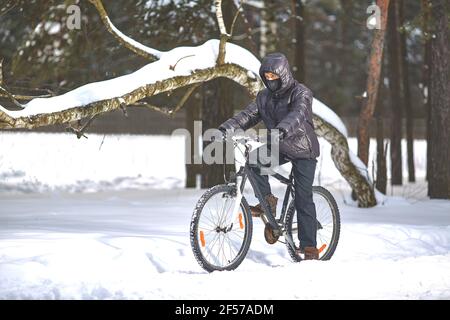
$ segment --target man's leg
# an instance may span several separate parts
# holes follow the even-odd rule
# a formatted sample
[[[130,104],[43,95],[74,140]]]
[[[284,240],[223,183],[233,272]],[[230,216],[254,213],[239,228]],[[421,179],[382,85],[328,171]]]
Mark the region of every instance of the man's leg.
[[[271,189],[269,182],[269,175],[261,173],[261,169],[256,167],[250,167],[251,171],[253,172],[253,176],[255,179],[256,184],[261,193],[262,197],[267,201],[273,215],[276,216],[276,209],[278,198],[272,194]],[[263,210],[260,204],[254,206],[250,206],[251,212],[254,217],[258,217],[262,214]],[[289,162],[282,156],[277,154],[278,158],[276,162],[271,161],[271,163],[275,163],[282,164]],[[257,149],[251,152],[250,159],[257,159],[251,157],[254,156],[259,157],[259,149]],[[255,197],[257,197],[255,189]]]
[[[316,208],[313,199],[312,189],[317,161],[316,159],[297,159],[293,161],[295,188],[295,206],[297,214],[298,228],[298,236],[301,249],[303,250],[307,247],[312,247],[316,248],[317,244],[316,240],[317,228]]]
[[[271,188],[269,182],[269,175],[265,174],[261,174],[261,172],[259,168],[254,167],[250,167],[251,170],[254,174],[255,179],[263,197],[265,197],[272,194],[271,192]],[[288,161],[282,154],[278,154],[278,165],[282,165],[288,162]],[[255,157],[260,157],[259,152],[260,148],[255,150],[251,152],[250,158]],[[256,191],[255,193],[255,198],[256,196]]]
[[[252,172],[254,173],[253,177],[254,177],[261,193],[264,198],[268,195],[272,194],[271,193],[271,188],[269,182],[269,176],[267,175],[263,175],[261,174],[259,169],[252,167],[251,168]],[[257,197],[256,192],[255,193],[255,197]]]

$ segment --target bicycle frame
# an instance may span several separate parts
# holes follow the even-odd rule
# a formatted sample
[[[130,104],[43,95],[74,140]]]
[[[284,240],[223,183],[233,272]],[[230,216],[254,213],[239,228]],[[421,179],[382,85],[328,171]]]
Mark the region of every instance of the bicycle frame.
[[[295,249],[295,245],[291,237],[283,227],[288,205],[289,203],[290,196],[295,197],[295,187],[293,181],[293,171],[290,172],[289,179],[277,173],[270,175],[275,178],[287,186],[283,201],[283,204],[280,218],[276,220],[265,200],[257,183],[256,182],[255,174],[252,170],[253,166],[260,170],[263,165],[259,164],[255,165],[251,165],[248,163],[249,153],[249,149],[248,145],[245,145],[245,165],[241,167],[239,171],[236,175],[236,183],[237,199],[234,212],[236,213],[238,210],[244,190],[247,179],[249,180],[257,198],[263,209],[262,219],[265,223],[270,225],[270,226],[277,235],[284,235],[286,239],[292,248]],[[239,178],[242,179],[239,185]]]

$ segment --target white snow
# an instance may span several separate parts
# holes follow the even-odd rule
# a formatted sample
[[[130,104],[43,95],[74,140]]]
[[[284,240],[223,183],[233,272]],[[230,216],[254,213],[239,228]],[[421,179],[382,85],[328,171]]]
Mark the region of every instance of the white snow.
[[[393,199],[388,206],[364,210],[345,205],[338,197],[343,221],[341,241],[334,257],[329,262],[303,262],[297,265],[290,261],[283,244],[269,245],[263,241],[261,221],[256,221],[253,240],[249,254],[241,266],[234,272],[206,274],[197,264],[191,252],[188,232],[191,212],[202,191],[173,190],[169,192],[154,191],[129,191],[88,194],[50,194],[0,197],[2,204],[0,219],[0,298],[25,299],[168,299],[210,299],[214,298],[233,299],[348,299],[383,299],[450,298],[450,234],[449,201],[422,201],[413,205],[401,199]],[[262,280],[268,278],[279,279],[278,283]],[[283,290],[279,290],[279,283],[283,284]]]
[[[185,171],[184,163],[185,155],[185,144],[184,137],[179,135],[165,136],[87,134],[88,139],[83,138],[79,140],[72,134],[67,133],[61,134],[28,132],[24,133],[2,132],[0,136],[0,192],[59,192],[63,191],[80,192],[95,192],[107,190],[140,189],[156,188],[157,189],[180,188],[184,187]],[[331,146],[325,139],[319,137],[320,155],[316,175],[316,181],[321,184],[347,184],[335,166],[330,156]],[[415,157],[416,173],[418,177],[424,177],[426,165],[426,141],[415,141]],[[373,162],[376,149],[376,140],[372,139],[370,145],[369,169],[360,168],[362,174],[372,181]],[[348,138],[350,151],[356,158],[357,142],[355,138]],[[406,141],[403,141],[403,175],[407,177],[406,148]],[[291,167],[289,163],[279,168],[279,172],[287,175]],[[390,158],[387,158],[388,178],[390,175]]]
[[[199,267],[191,251],[189,240],[189,225],[193,207],[204,190],[186,190],[181,187],[184,180],[183,170],[184,144],[180,138],[115,135],[107,135],[102,145],[103,135],[88,134],[89,139],[77,140],[73,135],[32,133],[1,133],[0,138],[0,281],[0,299],[290,299],[450,299],[450,200],[430,200],[426,195],[426,184],[423,180],[426,166],[425,141],[416,141],[415,148],[418,183],[389,189],[385,201],[373,208],[361,209],[349,200],[350,188],[337,173],[329,154],[330,146],[321,138],[322,155],[319,161],[315,184],[321,184],[331,191],[338,203],[342,219],[341,239],[332,260],[292,263],[283,244],[267,245],[264,240],[262,222],[255,220],[253,241],[247,257],[236,271],[207,274]],[[178,179],[178,188],[164,189],[166,179]],[[274,183],[274,193],[280,196],[284,190]],[[356,150],[356,139],[349,139],[350,150]],[[251,204],[256,201],[247,189],[246,196]],[[152,180],[156,183],[140,184],[139,179]],[[121,186],[120,179],[128,179],[128,183]],[[277,278],[280,282],[266,281]],[[19,177],[12,176],[19,171]]]
[[[156,188],[160,189],[179,188],[184,187],[185,171],[183,164],[184,160],[184,138],[180,136],[144,136],[87,134],[88,138],[79,140],[72,134],[30,133],[17,133],[3,132],[0,137],[0,192],[47,192],[51,191],[96,192],[102,190],[120,190],[132,188]],[[165,150],[170,146],[170,157],[163,157],[160,151]]]

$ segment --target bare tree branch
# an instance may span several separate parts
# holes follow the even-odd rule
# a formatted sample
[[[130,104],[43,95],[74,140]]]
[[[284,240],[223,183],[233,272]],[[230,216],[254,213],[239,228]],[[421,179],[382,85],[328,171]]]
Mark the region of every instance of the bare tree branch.
[[[258,54],[258,51],[256,43],[254,39],[253,40],[253,35],[261,30],[260,28],[257,28],[253,30],[247,17],[245,11],[244,7],[242,6],[241,10],[242,12],[242,16],[244,23],[246,27],[246,36],[250,41],[250,46],[251,44],[253,54],[256,55]],[[233,39],[238,40],[242,40],[246,38],[242,36],[244,35],[239,35],[237,36],[233,36]],[[245,3],[247,4],[247,0]]]
[[[9,92],[4,86],[0,86],[0,97],[6,97],[11,100],[14,105],[22,109],[25,107],[16,99],[14,95]]]
[[[230,36],[227,32],[225,24],[223,19],[222,8],[222,0],[215,0],[215,2],[216,16],[220,32],[220,36],[219,51],[217,58],[217,65],[221,65],[225,63],[226,46],[226,42],[227,42]]]
[[[168,67],[172,70],[175,70],[176,66],[181,60],[186,58],[196,56],[194,55],[187,55],[189,56],[185,56],[178,59],[174,65],[170,65],[170,67]]]
[[[96,115],[92,116],[82,127],[81,124],[81,120],[79,120],[77,121],[78,125],[78,128],[74,128],[71,126],[67,127],[66,130],[67,131],[76,134],[76,135],[79,140],[82,136],[83,137],[87,138],[88,137],[84,134],[93,121],[98,115],[97,113]]]
[[[218,21],[219,30],[221,35],[225,35],[229,36],[229,34],[227,32],[225,24],[223,19],[222,6],[222,0],[215,0],[215,4],[217,23]]]
[[[237,10],[233,18],[232,24],[230,29],[230,33],[229,37],[231,38],[232,37],[235,25],[236,22],[240,12],[242,8],[242,6],[245,1],[246,0],[242,0],[237,8]]]
[[[168,107],[162,107],[156,106],[152,104],[143,102],[137,102],[130,106],[139,106],[148,108],[152,110],[157,111],[167,116],[170,116],[173,109]]]
[[[19,1],[15,1],[9,0],[11,1],[6,2],[6,4],[2,4],[2,6],[0,8],[0,16],[1,16],[7,13],[15,7],[17,6],[18,2]]]
[[[12,94],[8,91],[3,82],[3,59],[1,59],[0,62],[0,97],[6,97],[12,101],[14,105],[15,105],[18,107],[23,109],[24,108],[22,104],[20,104]]]
[[[174,116],[176,112],[177,112],[183,107],[185,103],[195,90],[196,88],[200,86],[200,83],[197,83],[190,87],[177,105],[171,113],[172,116]]]
[[[7,99],[11,100],[13,104],[22,109],[25,107],[17,100],[31,100],[35,98],[44,98],[48,97],[53,96],[53,93],[49,90],[45,90],[49,93],[48,94],[35,96],[26,95],[22,95],[12,94],[9,89],[8,89],[4,83],[3,70],[3,59],[1,59],[0,62],[0,97],[9,98]]]
[[[54,96],[54,94],[53,93],[49,93],[47,94],[34,96],[28,95],[24,95],[16,94],[6,93],[3,91],[5,93],[0,92],[0,93],[0,97],[11,98],[9,99],[13,98],[17,100],[29,100],[27,101],[37,98],[46,98]],[[0,91],[1,91],[2,86],[0,86]],[[2,89],[6,91],[6,89],[4,88]]]
[[[14,97],[18,100],[26,100],[28,101],[37,98],[46,98],[50,97],[55,96],[55,94],[52,90],[45,88],[28,88],[13,86],[8,86],[8,88],[11,92],[15,92],[19,90],[30,90],[36,92],[47,92],[44,94],[29,95],[19,94],[13,94]]]
[[[3,84],[3,63],[4,59],[2,59],[4,58],[0,59],[0,86],[4,85]]]
[[[97,10],[100,16],[102,21],[106,28],[123,46],[137,54],[142,56],[152,61],[159,59],[161,52],[146,46],[126,36],[122,33],[114,26],[110,20],[101,0],[88,0],[93,4]]]

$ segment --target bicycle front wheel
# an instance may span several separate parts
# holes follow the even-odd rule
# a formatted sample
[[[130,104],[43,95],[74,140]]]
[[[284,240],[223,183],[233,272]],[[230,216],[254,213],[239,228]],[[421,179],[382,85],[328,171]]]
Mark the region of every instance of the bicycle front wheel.
[[[330,192],[321,186],[313,186],[313,200],[316,208],[317,228],[317,247],[319,250],[319,260],[329,260],[335,252],[339,240],[340,232],[340,216],[338,207],[334,198]],[[286,217],[285,227],[286,231],[291,237],[295,245],[294,250],[288,242],[286,243],[288,251],[291,257],[295,262],[299,262],[304,259],[304,255],[295,253],[300,246],[300,242],[298,238],[298,218],[293,200],[290,204]]]
[[[207,190],[199,200],[194,210],[191,222],[190,231],[191,246],[195,257],[198,262],[203,269],[209,272],[215,271],[232,270],[236,269],[241,263],[248,252],[252,236],[252,219],[248,205],[244,197],[242,197],[237,216],[233,219],[233,209],[237,200],[235,185],[218,185]]]

